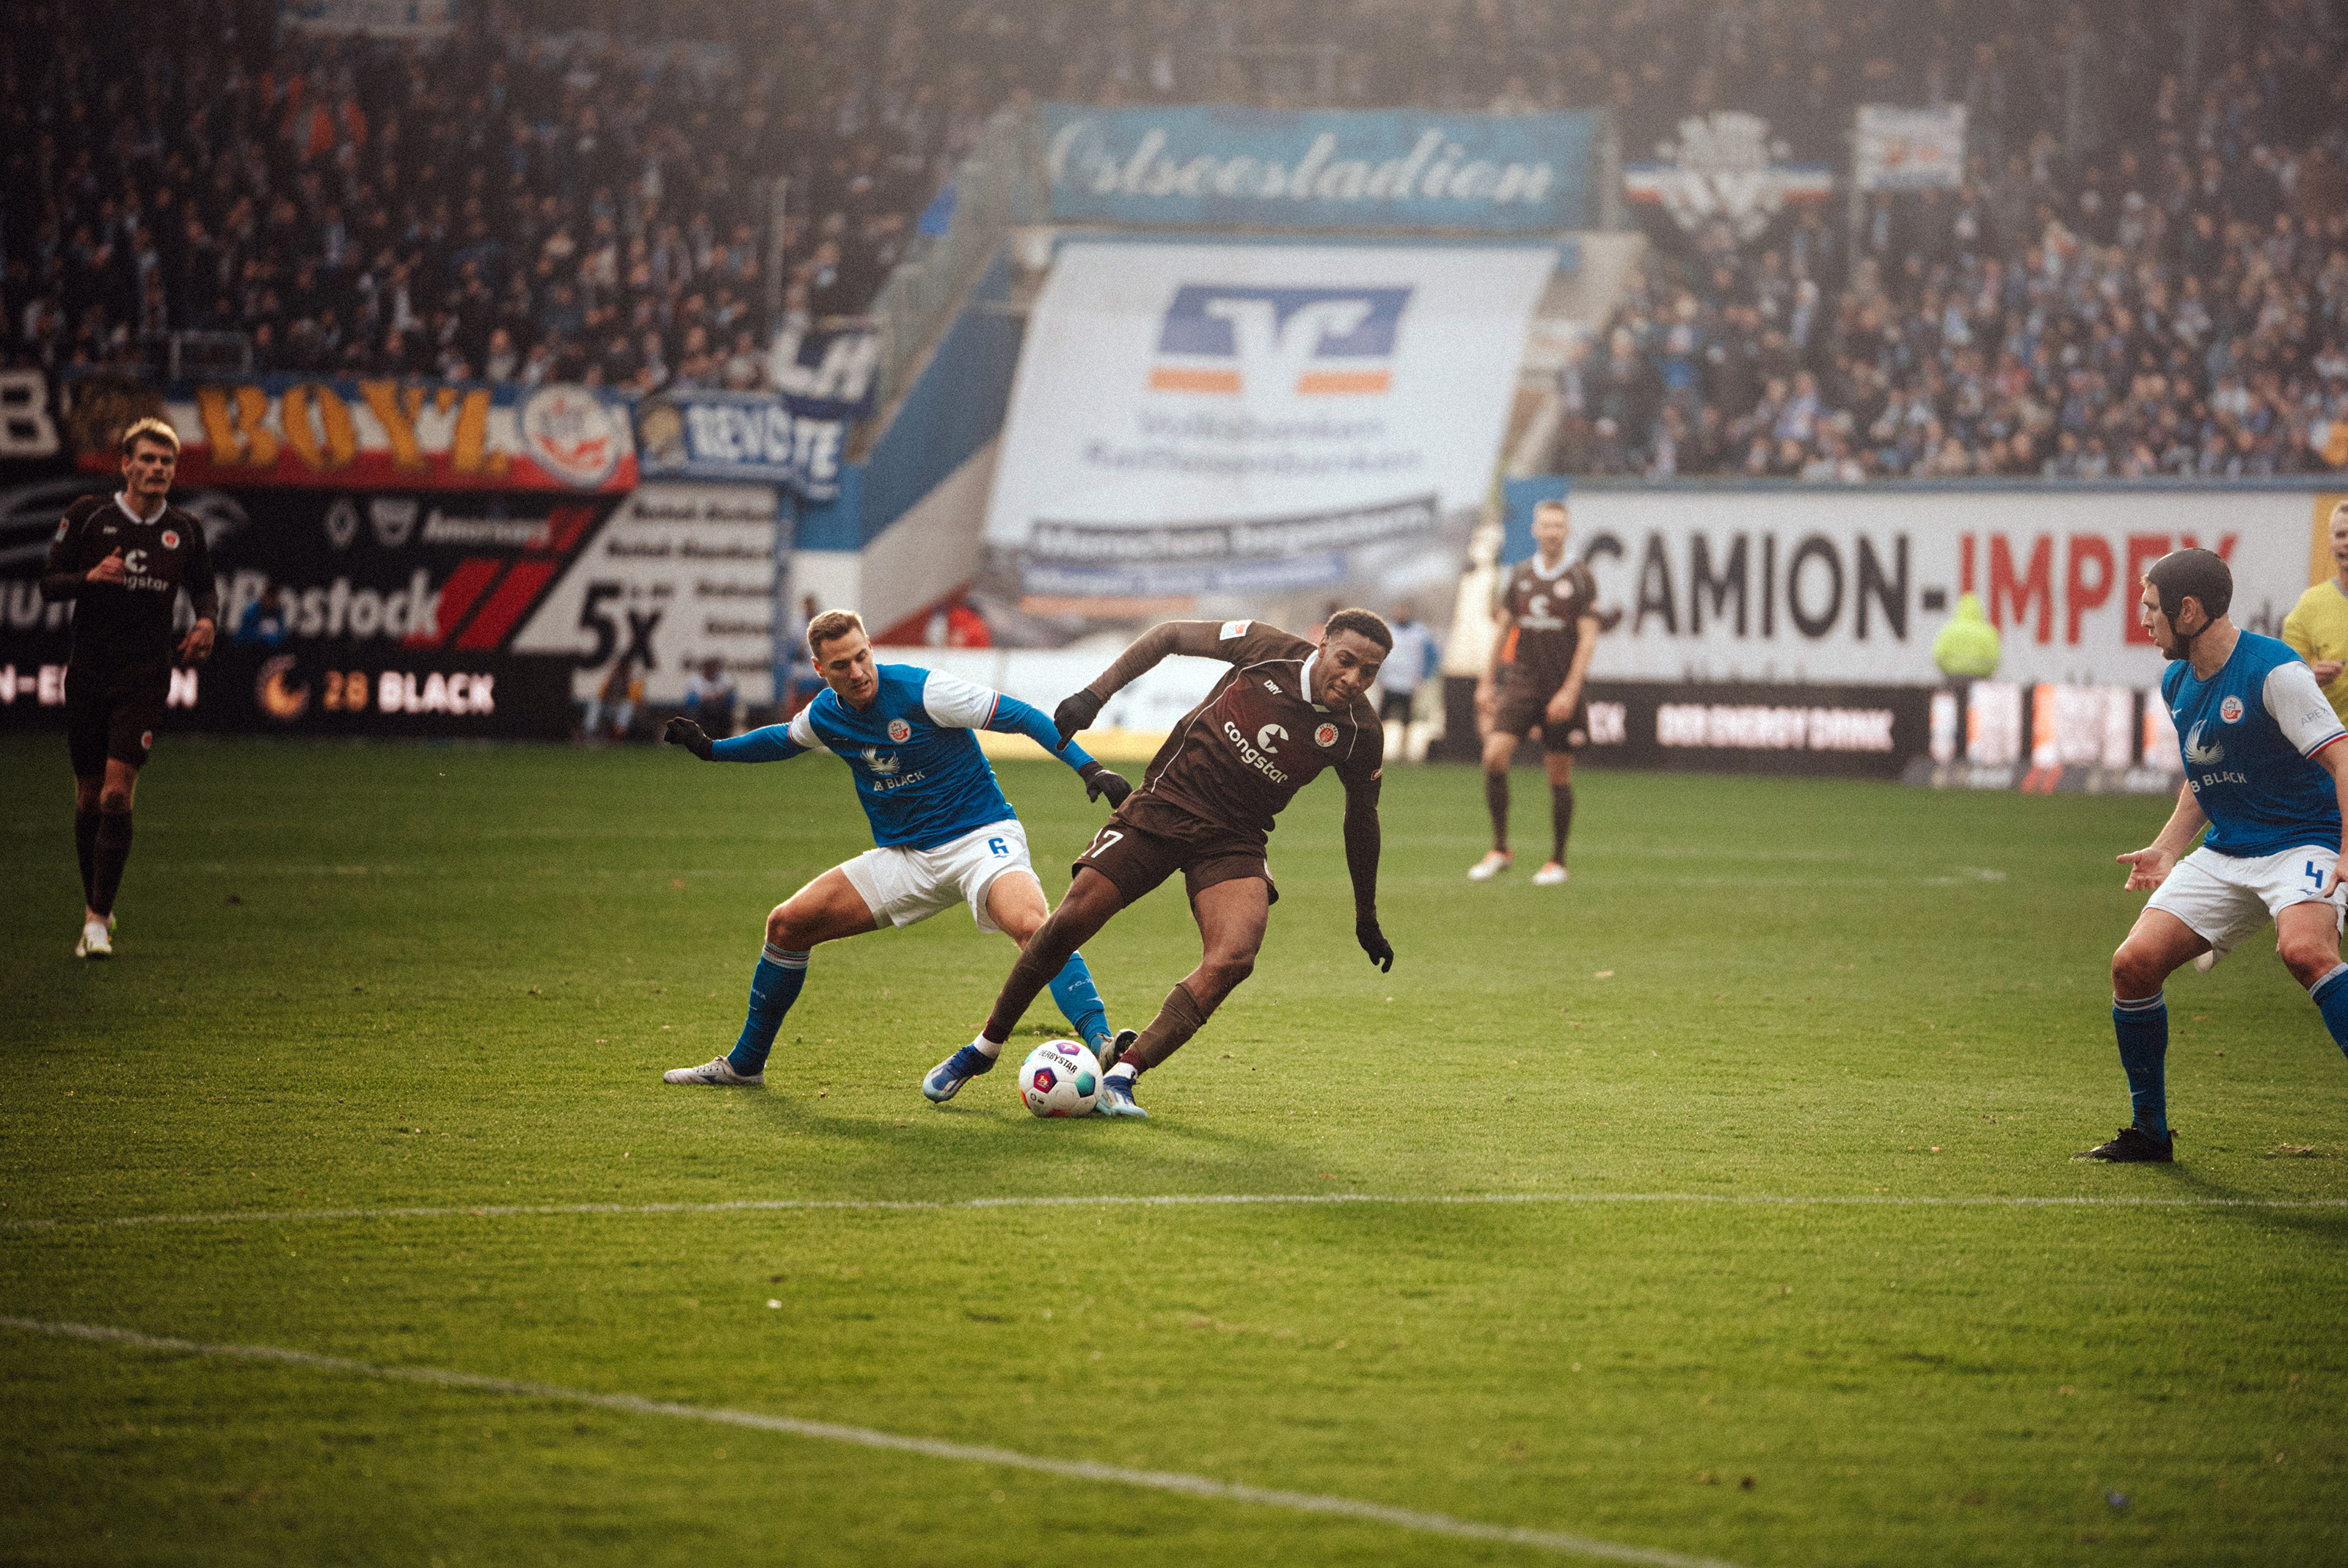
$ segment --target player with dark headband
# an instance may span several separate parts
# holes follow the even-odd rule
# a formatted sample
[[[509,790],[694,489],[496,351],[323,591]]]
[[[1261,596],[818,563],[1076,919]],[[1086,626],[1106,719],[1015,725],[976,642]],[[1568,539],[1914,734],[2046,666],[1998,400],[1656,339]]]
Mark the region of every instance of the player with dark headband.
[[[2272,921],[2282,962],[2312,998],[2333,1041],[2348,1051],[2348,965],[2341,962],[2343,826],[2348,812],[2348,737],[2305,663],[2280,640],[2240,630],[2230,620],[2231,573],[2219,554],[2197,548],[2166,554],[2145,572],[2139,621],[2171,663],[2159,694],[2173,719],[2187,775],[2171,816],[2151,846],[2116,857],[2129,868],[2126,886],[2154,894],[2112,960],[2113,1020],[2134,1110],[2132,1123],[2079,1157],[2115,1161],[2173,1161],[2175,1136],[2167,1122],[2165,1080],[2168,1017],[2162,986],[2168,974],[2199,956],[2220,954]]]
[[[211,651],[220,608],[203,529],[190,513],[168,502],[180,443],[170,424],[150,417],[130,425],[120,439],[121,491],[80,498],[66,510],[49,548],[41,585],[46,600],[76,603],[67,679],[67,733],[76,798],[76,841],[85,895],[85,920],[76,955],[95,960],[111,956],[115,900],[131,847],[134,792],[165,711],[172,661],[201,664]],[[194,609],[195,623],[174,645],[176,601],[184,589]]]

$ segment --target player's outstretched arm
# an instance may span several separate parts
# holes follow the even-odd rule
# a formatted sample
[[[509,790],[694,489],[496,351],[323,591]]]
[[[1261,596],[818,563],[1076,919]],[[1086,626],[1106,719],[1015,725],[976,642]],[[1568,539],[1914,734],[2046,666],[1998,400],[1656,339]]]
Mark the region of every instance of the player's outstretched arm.
[[[1039,709],[1006,694],[995,694],[992,712],[981,727],[994,732],[1025,734],[1072,768],[1086,786],[1087,799],[1095,801],[1107,795],[1112,809],[1121,804],[1132,788],[1128,781],[1088,755],[1080,746],[1058,734],[1054,722]]]
[[[664,740],[685,748],[701,760],[757,763],[784,760],[817,748],[801,745],[792,737],[790,725],[768,726],[739,736],[713,741],[695,720],[679,717],[669,719],[664,729]]]
[[[1343,833],[1348,871],[1356,906],[1356,939],[1373,964],[1385,972],[1391,970],[1395,954],[1381,931],[1376,911],[1376,881],[1383,840],[1376,806],[1381,783],[1375,775],[1361,784],[1348,784]]]
[[[2124,887],[2128,891],[2151,891],[2159,887],[2178,859],[2191,848],[2193,841],[2208,822],[2189,785],[2180,786],[2178,801],[2169,820],[2153,843],[2145,849],[2122,853],[2115,859],[2130,869]]]
[[[1162,622],[1141,635],[1096,680],[1061,702],[1052,717],[1057,736],[1063,742],[1090,726],[1110,696],[1168,656],[1178,654],[1232,660],[1239,656],[1255,622]]]

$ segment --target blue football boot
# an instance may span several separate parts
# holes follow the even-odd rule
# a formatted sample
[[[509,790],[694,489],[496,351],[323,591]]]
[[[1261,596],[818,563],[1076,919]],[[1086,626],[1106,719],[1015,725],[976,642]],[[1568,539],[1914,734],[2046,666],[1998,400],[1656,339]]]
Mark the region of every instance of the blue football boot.
[[[1133,1093],[1134,1079],[1129,1078],[1103,1078],[1093,1112],[1095,1116],[1148,1119],[1148,1112],[1136,1102]]]
[[[973,1044],[963,1047],[930,1072],[922,1083],[922,1093],[932,1102],[942,1103],[953,1098],[970,1078],[991,1071],[996,1064],[996,1057],[986,1055]]]

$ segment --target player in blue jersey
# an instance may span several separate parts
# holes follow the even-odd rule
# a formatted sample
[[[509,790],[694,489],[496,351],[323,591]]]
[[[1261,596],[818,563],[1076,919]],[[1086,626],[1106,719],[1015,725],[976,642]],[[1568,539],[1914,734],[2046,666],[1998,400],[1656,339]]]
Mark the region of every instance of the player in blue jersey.
[[[876,665],[861,619],[849,611],[829,611],[811,621],[807,642],[827,688],[787,724],[714,741],[690,718],[671,718],[664,737],[705,760],[767,763],[821,749],[847,762],[873,832],[875,849],[818,877],[769,913],[763,954],[754,973],[746,1025],[732,1051],[699,1067],[667,1071],[668,1084],[757,1086],[783,1018],[799,993],[814,945],[892,925],[909,926],[959,902],[967,903],[981,932],[1003,931],[1023,948],[1050,911],[1030,863],[1025,832],[971,731],[1027,734],[1077,771],[1092,799],[1121,803],[1130,785],[1073,744],[1062,745],[1050,718],[1025,703],[959,678],[910,665]],[[1072,954],[1050,983],[1053,999],[1096,1053],[1114,1055],[1118,1046],[1082,956]],[[929,1073],[922,1090],[932,1102],[951,1099],[969,1078],[992,1069],[993,1056]]]
[[[2312,997],[2334,1042],[2348,1051],[2348,965],[2341,962],[2343,824],[2348,814],[2348,737],[2305,663],[2284,642],[2237,629],[2228,617],[2233,581],[2221,556],[2192,548],[2161,557],[2145,573],[2139,620],[2171,663],[2159,688],[2178,736],[2187,775],[2171,818],[2151,846],[2116,857],[2130,868],[2126,886],[2154,894],[2112,961],[2115,1028],[2135,1110],[2132,1124],[2078,1157],[2119,1161],[2170,1161],[2175,1136],[2167,1124],[2164,1072],[2168,1024],[2161,986],[2170,972],[2203,954],[2213,960],[2273,920],[2281,961]],[[2206,824],[2203,846],[2187,852]]]

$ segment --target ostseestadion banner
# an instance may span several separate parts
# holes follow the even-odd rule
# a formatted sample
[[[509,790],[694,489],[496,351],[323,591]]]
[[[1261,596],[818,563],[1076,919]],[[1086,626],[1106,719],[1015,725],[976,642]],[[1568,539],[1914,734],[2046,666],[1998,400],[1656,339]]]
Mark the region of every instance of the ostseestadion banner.
[[[1120,222],[1362,229],[1426,228],[1551,233],[1585,226],[1600,117],[1592,112],[1519,116],[1386,110],[1279,111],[1208,105],[1117,109],[1048,102],[1040,107],[1052,214],[1056,219],[1097,219]]]
[[[1397,592],[1431,587],[1456,568],[1457,549],[1488,486],[1516,381],[1528,318],[1556,261],[1550,248],[1075,243],[1064,248],[1031,317],[989,505],[986,542],[1034,597],[1088,598],[1245,595],[1311,588]]]

